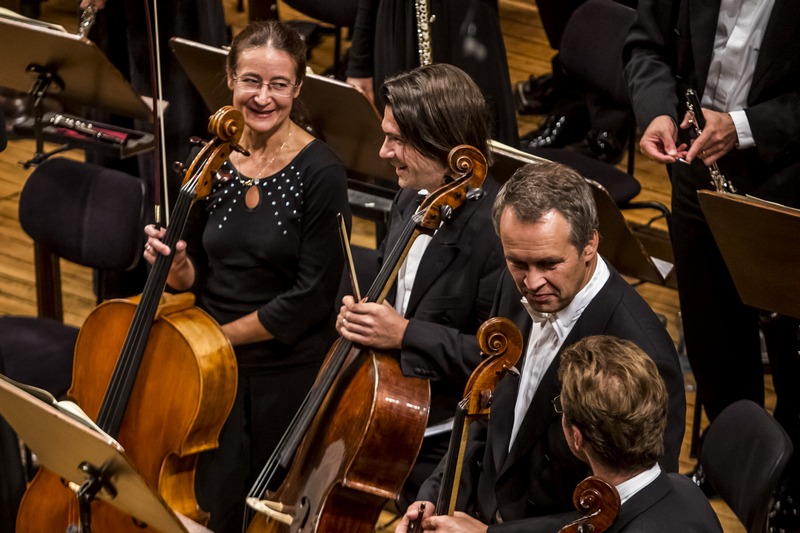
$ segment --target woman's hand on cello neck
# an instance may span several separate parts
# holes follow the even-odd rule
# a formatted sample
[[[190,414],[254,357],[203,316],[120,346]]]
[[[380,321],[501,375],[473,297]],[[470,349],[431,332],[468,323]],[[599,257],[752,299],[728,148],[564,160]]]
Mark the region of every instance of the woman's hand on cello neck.
[[[180,291],[188,290],[194,284],[195,278],[194,266],[187,256],[186,251],[186,242],[180,239],[175,245],[175,251],[167,279],[168,285],[174,289]],[[143,257],[150,265],[154,264],[158,255],[170,256],[171,251],[170,247],[163,243],[162,239],[166,233],[166,228],[158,228],[153,223],[144,227],[144,232],[147,237],[143,253]]]

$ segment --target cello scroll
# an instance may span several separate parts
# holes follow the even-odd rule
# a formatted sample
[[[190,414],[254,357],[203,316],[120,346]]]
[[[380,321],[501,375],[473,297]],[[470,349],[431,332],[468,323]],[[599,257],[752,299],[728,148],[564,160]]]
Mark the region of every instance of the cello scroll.
[[[578,484],[573,494],[573,502],[577,510],[582,513],[583,517],[563,527],[558,533],[601,533],[611,526],[618,515],[621,504],[619,494],[615,488],[598,477],[589,476]]]

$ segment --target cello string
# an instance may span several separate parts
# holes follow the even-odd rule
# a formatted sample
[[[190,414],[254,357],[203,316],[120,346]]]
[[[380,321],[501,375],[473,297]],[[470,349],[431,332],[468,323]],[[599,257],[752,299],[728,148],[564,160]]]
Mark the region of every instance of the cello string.
[[[318,385],[313,388],[307,396],[278,445],[251,489],[249,496],[256,497],[263,495],[272,479],[282,464],[288,460],[287,455],[293,455],[296,450],[292,450],[294,443],[303,437],[308,426],[317,413],[318,408],[328,393],[352,347],[352,343],[342,338],[331,358],[331,362],[327,368]],[[384,262],[384,266],[376,277],[366,296],[366,301],[375,302],[391,277],[394,265],[399,261],[409,244],[411,237],[416,229],[417,220],[415,216],[405,225],[401,234],[401,238],[397,241]]]
[[[147,280],[139,303],[106,393],[98,419],[98,425],[111,435],[115,437],[122,420],[135,379],[149,338],[148,331],[152,326],[154,317],[161,299],[155,296],[162,293],[173,257],[159,255]],[[184,220],[194,200],[194,191],[197,181],[197,173],[182,188],[175,209],[176,220]],[[180,239],[181,228],[169,228],[164,240],[165,244],[174,249],[174,244]]]
[[[318,386],[313,387],[293,419],[267,464],[251,490],[250,496],[257,497],[263,494],[270,477],[275,474],[273,469],[279,466],[277,457],[284,456],[292,450],[287,450],[288,443],[297,440],[297,432],[304,432],[309,422],[309,417],[313,418],[316,414],[316,409],[328,391],[352,346],[349,341],[341,339],[324,374],[321,378]],[[408,240],[415,230],[415,223],[412,219],[406,225],[403,230],[401,239],[396,243],[369,290],[366,297],[366,301],[374,302],[388,281],[392,269],[385,265],[392,265],[398,261],[404,251],[405,247],[398,244]]]

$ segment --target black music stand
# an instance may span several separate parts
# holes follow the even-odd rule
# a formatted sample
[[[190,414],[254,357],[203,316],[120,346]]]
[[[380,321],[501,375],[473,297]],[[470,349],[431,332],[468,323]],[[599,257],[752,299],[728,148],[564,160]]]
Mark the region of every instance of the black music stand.
[[[376,109],[367,98],[351,85],[323,76],[307,74],[298,100],[302,104],[306,121],[313,134],[327,143],[340,159],[346,168],[349,176],[349,199],[353,214],[376,222],[376,240],[381,241],[391,205],[391,200],[398,188],[396,174],[394,168],[378,156],[384,135],[381,126],[381,119]],[[225,73],[227,50],[208,46],[181,38],[171,38],[170,45],[179,62],[211,111],[231,102],[232,95],[226,84]]]
[[[15,49],[0,55],[0,79],[3,86],[17,91],[31,94],[33,101],[33,129],[36,141],[36,152],[31,160],[24,163],[25,168],[39,164],[53,154],[70,148],[63,146],[50,153],[44,153],[43,99],[48,96],[66,105],[78,105],[94,107],[129,117],[148,121],[152,119],[150,108],[133,90],[129,83],[94,43],[76,35],[20,20],[0,18],[0,42],[14,43]],[[153,147],[139,146],[140,151]]]
[[[601,238],[598,251],[607,260],[623,275],[661,285],[665,284],[666,278],[672,269],[672,264],[650,256],[632,232],[619,208],[605,189],[599,184],[589,179],[597,208]],[[491,168],[492,176],[501,183],[505,183],[517,168],[525,164],[546,161],[545,159],[529,154],[495,141],[490,141],[490,147],[495,161]]]
[[[144,523],[164,533],[208,532],[209,530],[172,511],[158,494],[150,488],[125,455],[122,447],[111,437],[91,427],[74,415],[67,414],[43,400],[48,393],[32,395],[4,376],[0,376],[0,413],[29,447],[35,452],[39,461],[46,468],[67,481],[81,487],[76,495],[79,499],[82,533],[89,533],[91,521],[90,507],[93,499],[98,498]]]
[[[761,309],[800,319],[800,284],[797,279],[800,268],[800,210],[746,196],[708,191],[703,190],[698,193],[701,207],[739,294],[745,304]]]

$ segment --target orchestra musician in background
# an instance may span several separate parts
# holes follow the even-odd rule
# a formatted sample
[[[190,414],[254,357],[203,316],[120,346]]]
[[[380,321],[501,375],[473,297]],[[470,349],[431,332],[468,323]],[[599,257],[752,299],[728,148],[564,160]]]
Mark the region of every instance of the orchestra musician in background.
[[[429,420],[429,428],[452,417],[467,380],[480,361],[480,352],[474,334],[488,317],[502,262],[499,240],[491,227],[491,205],[499,187],[490,175],[484,180],[482,196],[464,203],[432,236],[422,235],[417,238],[400,268],[395,286],[388,299],[395,304],[359,303],[351,296],[344,297],[336,328],[345,339],[368,347],[399,351],[400,364],[405,375],[430,380],[432,397]],[[379,155],[395,167],[401,189],[393,201],[387,236],[379,249],[379,261],[395,246],[423,196],[445,184],[449,168],[446,157],[451,149],[462,144],[472,145],[488,157],[489,131],[484,100],[476,84],[460,69],[445,63],[420,67],[387,80],[380,92],[386,103],[382,125],[386,137]],[[447,451],[449,431],[425,438],[422,449],[401,496],[401,505],[412,501],[421,482],[425,480]]]
[[[518,141],[517,125],[503,35],[500,26],[497,0],[359,0],[346,72],[347,82],[359,88],[380,108],[383,104],[375,95],[387,78],[410,70],[427,62],[446,63],[456,66],[468,74],[480,88],[491,114],[491,137],[516,148]],[[420,46],[419,20],[424,12],[430,21],[424,40],[425,45]]]
[[[306,70],[306,47],[296,30],[278,21],[253,22],[234,39],[227,60],[227,84],[233,92],[233,105],[244,114],[245,128],[241,144],[251,155],[233,154],[219,173],[228,179],[217,183],[206,201],[195,205],[195,216],[184,232],[187,240],[177,242],[167,284],[173,291],[195,291],[198,305],[218,321],[234,347],[238,363],[239,379],[236,401],[220,437],[219,448],[200,456],[196,484],[198,502],[212,515],[208,526],[216,532],[240,531],[246,495],[312,385],[323,358],[335,336],[336,293],[344,270],[336,214],[344,214],[349,232],[350,220],[345,169],[327,145],[308,134],[292,117],[294,101],[299,94]],[[174,253],[161,240],[166,230],[148,224],[144,257],[152,265],[157,255]]]
[[[499,191],[493,209],[493,222],[501,240],[508,271],[502,273],[492,315],[513,319],[526,340],[519,379],[509,374],[496,387],[488,423],[474,422],[471,426],[456,509],[467,513],[456,520],[467,531],[501,530],[527,532],[530,518],[572,510],[573,488],[590,473],[587,465],[574,456],[564,439],[560,416],[552,409],[552,399],[560,394],[557,357],[565,348],[587,336],[605,334],[629,340],[640,346],[655,364],[666,385],[669,401],[664,450],[658,462],[666,472],[676,472],[685,423],[685,398],[682,375],[674,344],[659,319],[633,288],[597,253],[599,240],[597,212],[589,183],[576,172],[562,164],[547,162],[522,166]],[[433,515],[443,471],[443,462],[421,487],[416,502],[408,508],[396,531],[405,533],[408,523],[417,517],[421,502],[425,502],[425,517]],[[456,525],[450,516],[435,520],[445,530]]]
[[[724,408],[742,398],[764,404],[764,384],[759,327],[763,329],[777,401],[774,415],[794,441],[795,449],[800,448],[800,390],[795,383],[800,371],[798,352],[798,319],[766,314],[743,304],[698,202],[698,189],[713,189],[708,168],[714,164],[740,194],[747,194],[793,207],[800,207],[800,6],[797,2],[724,0],[718,3],[692,3],[685,0],[639,0],[637,17],[625,46],[626,72],[637,122],[644,131],[640,144],[643,153],[668,167],[672,188],[671,235],[686,351],[698,388],[699,400],[712,423]],[[699,96],[706,124],[701,135],[692,141],[689,134],[691,128],[685,114],[686,89],[693,89]],[[800,493],[800,461],[792,459],[790,490],[796,502]]]
[[[173,0],[169,2],[151,2],[151,16],[158,16],[158,34],[161,68],[162,98],[170,104],[164,110],[165,135],[163,139],[166,153],[162,154],[169,169],[174,161],[187,161],[192,148],[189,142],[190,136],[203,136],[207,134],[206,108],[202,98],[169,48],[169,38],[179,37],[216,47],[228,44],[223,0]],[[88,36],[97,45],[130,83],[138,94],[152,96],[151,67],[148,55],[148,31],[143,2],[112,0],[81,0],[80,8],[86,10],[91,4],[98,10]],[[119,169],[144,178],[152,174],[151,158],[137,158],[130,162],[102,158],[98,153],[94,162]],[[152,132],[152,124],[126,122],[119,116],[101,116],[95,117],[98,120]],[[170,194],[174,194],[180,185],[180,177],[170,175]]]

